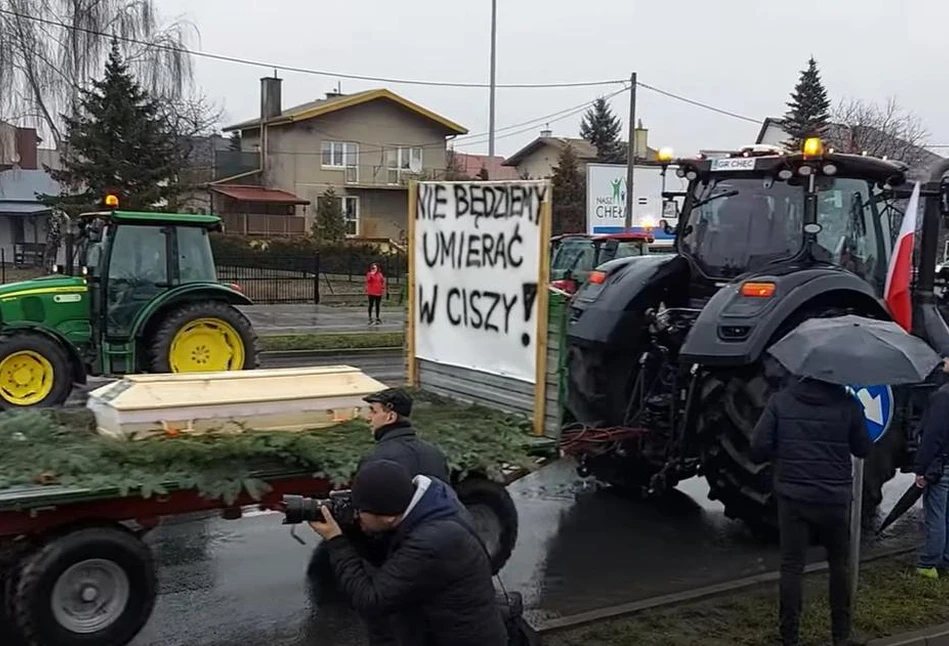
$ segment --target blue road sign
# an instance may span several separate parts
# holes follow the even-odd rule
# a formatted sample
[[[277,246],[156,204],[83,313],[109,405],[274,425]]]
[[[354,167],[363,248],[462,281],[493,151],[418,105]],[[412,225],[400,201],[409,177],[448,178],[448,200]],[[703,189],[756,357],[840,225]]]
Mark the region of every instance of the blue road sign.
[[[855,388],[847,386],[847,389],[861,405],[864,412],[865,424],[868,434],[872,442],[876,443],[885,435],[888,430],[893,417],[894,407],[894,401],[892,389],[888,384]]]

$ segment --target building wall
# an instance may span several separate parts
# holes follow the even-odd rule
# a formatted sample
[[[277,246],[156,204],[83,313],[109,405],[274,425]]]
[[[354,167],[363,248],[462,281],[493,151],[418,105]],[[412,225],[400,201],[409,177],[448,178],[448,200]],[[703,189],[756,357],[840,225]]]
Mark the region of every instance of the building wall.
[[[446,162],[446,134],[440,126],[393,103],[383,100],[377,100],[296,124],[271,128],[268,133],[266,185],[288,191],[310,202],[311,207],[307,209],[307,227],[311,223],[318,199],[329,186],[333,186],[337,195],[358,197],[360,225],[358,235],[364,237],[391,237],[397,240],[406,228],[407,189],[389,185],[385,150],[413,146],[422,148],[422,176],[429,177],[444,173]],[[357,171],[359,180],[347,187],[347,171],[322,166],[322,146],[324,141],[350,142],[358,145]],[[252,144],[251,138],[245,138],[244,147]]]

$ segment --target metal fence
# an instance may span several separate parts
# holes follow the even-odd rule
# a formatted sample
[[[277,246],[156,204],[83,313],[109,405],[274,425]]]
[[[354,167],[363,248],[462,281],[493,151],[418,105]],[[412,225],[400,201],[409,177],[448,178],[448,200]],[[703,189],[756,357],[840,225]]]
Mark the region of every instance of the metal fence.
[[[259,255],[224,255],[215,258],[218,281],[237,283],[243,293],[256,303],[266,304],[299,303],[320,303],[320,264],[318,255],[305,255],[295,256],[285,255],[270,257]]]

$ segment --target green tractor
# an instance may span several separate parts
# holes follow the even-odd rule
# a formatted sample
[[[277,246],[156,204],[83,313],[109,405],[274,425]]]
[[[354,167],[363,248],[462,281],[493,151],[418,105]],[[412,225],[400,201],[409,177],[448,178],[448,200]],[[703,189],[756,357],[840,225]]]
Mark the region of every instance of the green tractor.
[[[225,371],[257,368],[257,338],[250,322],[235,306],[253,303],[234,286],[218,282],[208,233],[223,226],[216,215],[132,212],[114,209],[84,214],[67,222],[63,259],[53,275],[0,286],[0,407],[8,409],[56,406],[65,403],[75,383],[85,384],[88,376],[114,376],[145,372],[166,373]],[[109,195],[105,204],[117,208],[117,200]]]

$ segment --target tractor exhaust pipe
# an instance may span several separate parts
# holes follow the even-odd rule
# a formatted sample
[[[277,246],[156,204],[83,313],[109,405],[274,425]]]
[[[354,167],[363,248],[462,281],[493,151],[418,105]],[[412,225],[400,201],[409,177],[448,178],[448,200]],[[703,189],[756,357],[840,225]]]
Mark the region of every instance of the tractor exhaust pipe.
[[[942,217],[942,179],[944,174],[949,171],[949,158],[939,163],[932,171],[924,205],[920,258],[915,297],[915,320],[914,331],[917,335],[927,339],[932,347],[943,355],[949,357],[949,329],[937,307],[934,291],[936,259],[938,252],[940,221]]]

